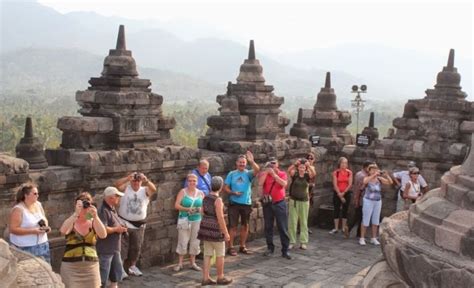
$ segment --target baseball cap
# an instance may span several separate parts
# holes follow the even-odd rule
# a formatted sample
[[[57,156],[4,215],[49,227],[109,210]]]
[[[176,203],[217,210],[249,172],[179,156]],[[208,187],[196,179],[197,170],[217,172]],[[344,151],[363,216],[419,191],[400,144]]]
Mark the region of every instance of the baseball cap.
[[[117,188],[110,186],[106,188],[105,187],[104,193],[104,197],[112,196],[113,195],[124,196],[124,193],[120,192]]]

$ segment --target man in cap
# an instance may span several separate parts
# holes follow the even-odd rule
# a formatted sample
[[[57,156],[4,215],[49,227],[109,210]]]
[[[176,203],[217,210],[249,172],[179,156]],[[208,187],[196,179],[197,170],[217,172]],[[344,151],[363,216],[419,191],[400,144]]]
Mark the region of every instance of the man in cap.
[[[271,256],[274,252],[275,246],[273,242],[273,230],[275,219],[276,221],[280,237],[282,257],[288,259],[292,259],[288,251],[290,242],[288,231],[288,213],[287,204],[285,200],[285,191],[287,184],[287,177],[286,172],[279,169],[279,164],[276,158],[272,157],[267,164],[262,172],[259,176],[259,184],[263,186],[263,195],[262,200],[263,204],[264,224],[264,228],[267,246],[267,250],[264,254],[264,256]]]
[[[101,287],[106,287],[108,279],[111,283],[110,287],[117,287],[117,283],[121,281],[126,276],[123,272],[123,267],[120,253],[121,249],[121,235],[127,232],[127,228],[122,225],[115,208],[119,203],[121,198],[124,194],[116,189],[115,187],[107,187],[104,191],[104,200],[98,212],[99,217],[106,228],[107,233],[107,237],[103,239],[99,238],[96,245],[99,259],[101,282]]]

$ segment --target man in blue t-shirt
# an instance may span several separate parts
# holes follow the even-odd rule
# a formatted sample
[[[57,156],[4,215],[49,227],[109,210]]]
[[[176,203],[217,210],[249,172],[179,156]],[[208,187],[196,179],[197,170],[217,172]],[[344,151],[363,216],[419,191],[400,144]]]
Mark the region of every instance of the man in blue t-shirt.
[[[208,172],[209,168],[209,163],[206,159],[201,159],[197,168],[192,170],[191,173],[197,176],[198,177],[197,188],[198,189],[202,191],[203,191],[206,196],[209,194],[210,190],[211,181],[212,177],[211,176]],[[188,183],[186,178],[184,185],[185,188],[188,187]]]
[[[228,247],[228,254],[235,257],[237,253],[233,247],[233,243],[240,217],[241,228],[240,233],[240,247],[239,252],[246,254],[252,253],[246,248],[246,242],[248,235],[250,214],[252,210],[251,189],[252,181],[254,177],[260,170],[259,166],[255,163],[253,155],[250,151],[247,151],[246,155],[239,155],[236,162],[236,170],[230,171],[226,178],[224,191],[229,194],[229,205],[228,209],[229,225],[229,231],[230,239]],[[247,159],[253,170],[246,169]]]

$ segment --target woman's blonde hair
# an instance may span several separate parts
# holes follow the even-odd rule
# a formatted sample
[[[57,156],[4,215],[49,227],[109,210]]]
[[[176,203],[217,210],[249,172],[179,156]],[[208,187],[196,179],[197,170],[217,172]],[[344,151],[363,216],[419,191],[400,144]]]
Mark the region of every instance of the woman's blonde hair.
[[[20,186],[16,194],[16,203],[19,203],[24,201],[26,196],[29,195],[34,188],[38,188],[36,187],[38,186],[33,183],[25,183]]]

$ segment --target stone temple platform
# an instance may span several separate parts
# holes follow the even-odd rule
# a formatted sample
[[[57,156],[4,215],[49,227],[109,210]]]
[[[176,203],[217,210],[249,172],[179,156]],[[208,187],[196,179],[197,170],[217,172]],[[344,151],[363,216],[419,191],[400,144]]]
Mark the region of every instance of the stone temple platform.
[[[276,250],[272,257],[266,257],[262,255],[266,248],[265,239],[261,238],[248,243],[248,247],[255,252],[252,256],[240,254],[236,257],[226,256],[225,275],[234,278],[233,287],[342,287],[357,273],[373,263],[382,256],[379,246],[368,245],[364,247],[359,246],[354,234],[350,239],[346,239],[340,234],[334,236],[329,234],[327,230],[315,229],[313,226],[313,234],[310,234],[309,250],[291,249],[292,260],[286,260],[279,255],[279,238],[275,237]],[[121,287],[200,287],[202,273],[189,269],[189,265],[185,265],[185,270],[176,273],[172,269],[174,265],[158,267],[153,267],[143,270],[145,276],[132,278],[121,283]],[[211,268],[211,277],[215,277],[215,268]],[[198,264],[202,266],[202,260],[198,260]]]

